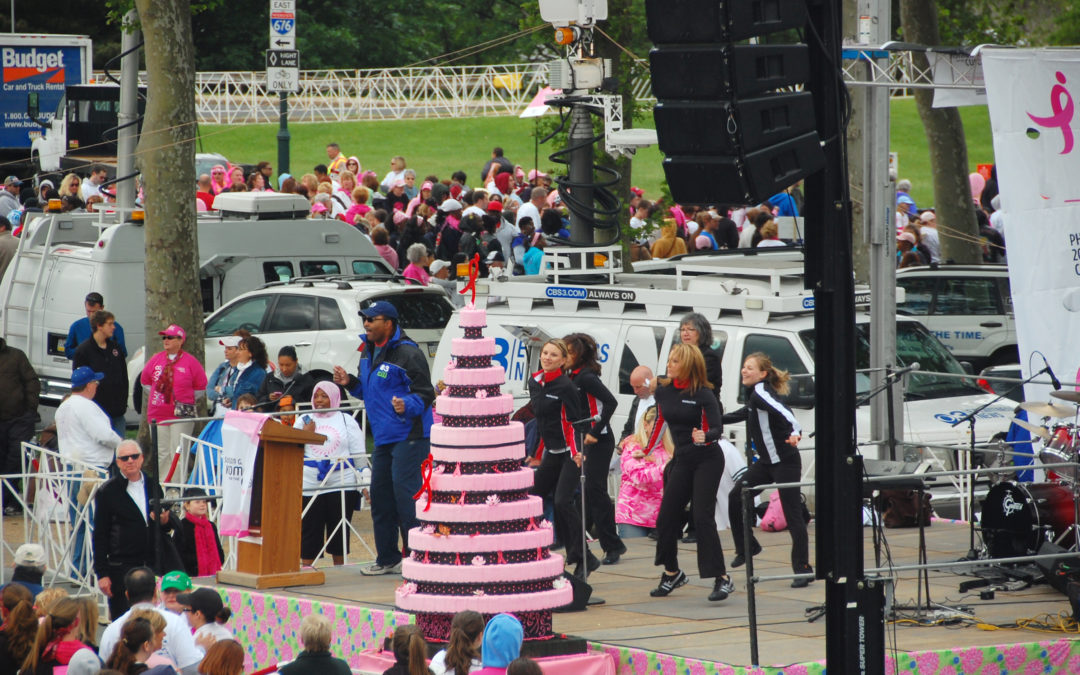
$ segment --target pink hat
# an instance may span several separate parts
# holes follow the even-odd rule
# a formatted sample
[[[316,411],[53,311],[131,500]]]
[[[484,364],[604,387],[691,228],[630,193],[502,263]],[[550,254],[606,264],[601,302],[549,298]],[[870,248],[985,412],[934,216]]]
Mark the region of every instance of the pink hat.
[[[392,184],[391,188],[402,188],[406,187],[406,182],[402,179],[397,179]]]
[[[312,213],[322,213],[327,211],[327,207],[321,203],[316,203],[312,205],[311,210]]]
[[[694,241],[696,250],[712,250],[712,242],[707,236],[703,235],[699,235]]]
[[[170,324],[165,330],[159,331],[159,336],[174,337],[179,337],[183,343],[186,338],[186,333],[183,328],[175,324]]]
[[[900,232],[896,237],[897,241],[907,241],[913,245],[917,244],[915,236],[912,232]]]
[[[421,190],[429,190],[433,189],[433,183],[430,181],[426,181],[421,185]]]
[[[534,180],[538,178],[544,178],[548,177],[548,174],[542,172],[537,169],[533,169],[528,172],[528,180],[530,181]]]
[[[925,223],[932,221],[936,221],[936,217],[935,212],[928,210],[924,210],[919,217],[921,222]]]
[[[515,176],[519,179],[524,179],[525,173],[521,166],[515,166]]]

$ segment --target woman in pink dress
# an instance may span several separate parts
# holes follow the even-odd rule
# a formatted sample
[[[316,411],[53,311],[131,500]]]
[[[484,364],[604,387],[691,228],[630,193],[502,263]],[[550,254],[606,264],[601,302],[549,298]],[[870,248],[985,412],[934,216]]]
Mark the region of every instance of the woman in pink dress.
[[[625,438],[621,444],[621,481],[616,507],[615,518],[621,538],[646,536],[655,528],[663,490],[663,469],[672,456],[673,444],[669,431],[665,429],[661,438],[661,444],[650,454],[643,452],[653,431],[657,416],[657,410],[655,406],[648,409],[643,415],[634,434]]]

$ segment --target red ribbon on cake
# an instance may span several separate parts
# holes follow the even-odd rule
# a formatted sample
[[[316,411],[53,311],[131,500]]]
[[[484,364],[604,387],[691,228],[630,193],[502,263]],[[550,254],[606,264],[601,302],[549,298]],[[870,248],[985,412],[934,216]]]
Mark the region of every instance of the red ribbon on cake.
[[[464,295],[470,291],[472,294],[471,303],[475,306],[476,286],[476,282],[479,275],[479,253],[475,253],[471,261],[469,261],[469,280],[459,292],[460,294]]]
[[[421,487],[413,496],[414,501],[419,499],[422,494],[427,493],[427,503],[422,511],[429,511],[432,500],[432,494],[431,479],[433,471],[433,458],[430,453],[421,465],[421,471],[423,479],[423,483]]]

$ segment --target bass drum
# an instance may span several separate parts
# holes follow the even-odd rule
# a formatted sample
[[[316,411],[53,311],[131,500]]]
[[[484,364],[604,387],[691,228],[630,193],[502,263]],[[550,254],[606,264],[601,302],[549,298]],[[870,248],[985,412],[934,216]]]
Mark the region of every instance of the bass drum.
[[[1074,524],[1074,508],[1071,490],[1055,483],[1023,484],[1004,482],[991,488],[982,504],[981,527],[990,558],[1016,557],[1034,554],[1045,540],[1054,540]],[[1062,546],[1070,546],[1074,540],[1071,533],[1060,542]]]

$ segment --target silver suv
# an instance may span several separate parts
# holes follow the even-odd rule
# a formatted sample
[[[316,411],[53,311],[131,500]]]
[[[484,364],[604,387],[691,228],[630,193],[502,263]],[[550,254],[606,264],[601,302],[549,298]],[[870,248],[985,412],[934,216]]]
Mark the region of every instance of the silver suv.
[[[942,264],[897,270],[896,284],[906,290],[906,300],[897,306],[897,313],[916,317],[949,349],[958,360],[970,362],[976,372],[984,367],[1018,362],[1017,342],[1007,266],[1000,264],[969,265]]]

